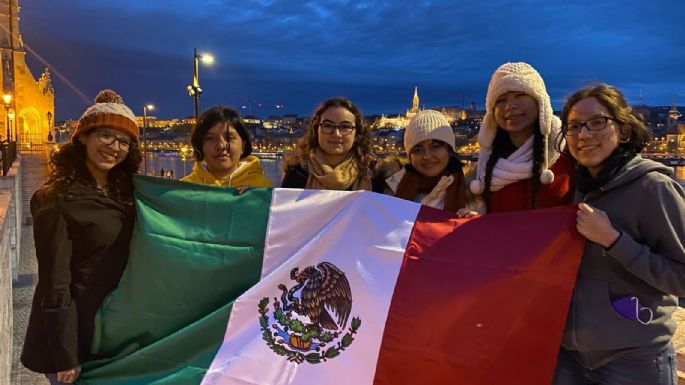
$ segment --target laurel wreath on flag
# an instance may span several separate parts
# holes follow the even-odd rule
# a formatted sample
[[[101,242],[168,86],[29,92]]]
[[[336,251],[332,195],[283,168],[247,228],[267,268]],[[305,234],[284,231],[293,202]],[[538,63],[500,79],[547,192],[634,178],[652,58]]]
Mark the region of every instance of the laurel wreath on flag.
[[[272,331],[269,327],[268,305],[269,301],[268,296],[259,301],[258,309],[260,316],[259,320],[262,333],[262,337],[272,351],[279,355],[288,357],[288,360],[299,364],[306,361],[311,364],[317,364],[336,357],[343,351],[353,343],[354,337],[361,325],[361,319],[357,317],[353,318],[347,332],[335,345],[324,350],[306,354],[289,349],[277,342]],[[274,310],[274,318],[283,326],[287,326],[296,330],[301,329],[296,323],[302,323],[297,320],[289,320],[285,318],[280,308]],[[315,337],[321,341],[326,342],[332,341],[339,334],[327,332],[320,335],[309,333],[306,327],[301,331],[308,334],[309,338]]]

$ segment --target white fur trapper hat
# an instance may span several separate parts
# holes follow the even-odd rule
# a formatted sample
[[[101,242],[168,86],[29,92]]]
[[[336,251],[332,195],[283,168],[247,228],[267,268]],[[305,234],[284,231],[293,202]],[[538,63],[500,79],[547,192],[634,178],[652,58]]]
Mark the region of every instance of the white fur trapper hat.
[[[484,188],[485,168],[492,150],[492,146],[498,127],[494,114],[494,109],[497,98],[506,93],[512,91],[522,92],[534,98],[538,104],[539,114],[539,123],[540,131],[544,137],[544,145],[545,151],[543,169],[540,175],[540,182],[547,185],[554,181],[554,173],[549,169],[549,165],[554,163],[559,155],[551,138],[556,138],[561,128],[561,122],[559,118],[553,115],[553,111],[550,99],[543,80],[539,73],[529,64],[522,62],[512,62],[501,65],[494,73],[490,81],[486,97],[486,111],[478,135],[478,141],[481,149],[479,155],[477,170],[477,178],[470,183],[470,190],[475,194],[482,194]]]
[[[432,110],[424,110],[417,113],[410,121],[404,133],[404,143],[405,151],[409,154],[414,146],[428,139],[439,140],[448,144],[453,151],[455,148],[455,135],[449,123],[442,113]]]

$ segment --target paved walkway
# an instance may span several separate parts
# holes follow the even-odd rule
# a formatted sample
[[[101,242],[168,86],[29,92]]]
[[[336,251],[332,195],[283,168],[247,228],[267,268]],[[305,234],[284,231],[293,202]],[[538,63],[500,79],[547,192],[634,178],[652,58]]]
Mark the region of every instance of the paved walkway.
[[[32,372],[23,367],[19,361],[19,357],[22,347],[31,307],[31,303],[36,282],[37,270],[37,266],[33,241],[33,230],[32,226],[23,226],[22,231],[22,247],[20,259],[19,274],[19,279],[13,286],[13,321],[14,325],[13,330],[13,352],[12,375],[12,384],[17,385],[48,385],[48,381],[42,376]]]
[[[37,281],[37,266],[33,236],[33,228],[31,224],[29,204],[30,198],[38,187],[42,184],[45,179],[47,171],[47,163],[45,155],[41,154],[22,154],[22,183],[23,217],[29,221],[22,228],[22,240],[21,254],[19,258],[19,273],[18,281],[13,284],[13,346],[12,385],[47,385],[48,381],[41,375],[32,372],[23,367],[19,361],[20,354],[28,321],[34,289]]]

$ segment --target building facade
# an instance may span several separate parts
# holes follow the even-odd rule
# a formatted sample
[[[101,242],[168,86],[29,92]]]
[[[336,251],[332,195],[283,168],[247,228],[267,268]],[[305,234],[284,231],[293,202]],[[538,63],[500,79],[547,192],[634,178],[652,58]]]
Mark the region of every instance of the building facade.
[[[50,72],[46,68],[37,81],[25,62],[26,52],[19,28],[19,7],[18,0],[0,0],[0,61],[2,65],[1,81],[3,89],[3,95],[9,95],[9,103],[5,103],[5,107],[0,120],[3,124],[0,133],[2,140],[10,139],[18,142],[18,148],[20,152],[42,151],[44,142],[55,140],[54,123],[54,91]]]

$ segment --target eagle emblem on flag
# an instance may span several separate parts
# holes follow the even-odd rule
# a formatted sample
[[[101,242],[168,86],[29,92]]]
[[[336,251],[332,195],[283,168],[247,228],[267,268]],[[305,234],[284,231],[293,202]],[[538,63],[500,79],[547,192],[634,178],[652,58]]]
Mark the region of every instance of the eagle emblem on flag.
[[[347,325],[352,306],[352,295],[349,282],[344,272],[330,262],[322,262],[315,266],[307,266],[301,271],[297,266],[291,270],[290,277],[296,284],[290,288],[283,284],[277,285],[282,295],[273,298],[273,311],[269,313],[269,297],[263,297],[258,306],[260,327],[262,331],[262,337],[272,351],[281,356],[286,356],[288,360],[299,364],[305,362],[317,364],[336,357],[351,345],[361,324],[361,319],[353,316],[348,329]]]

